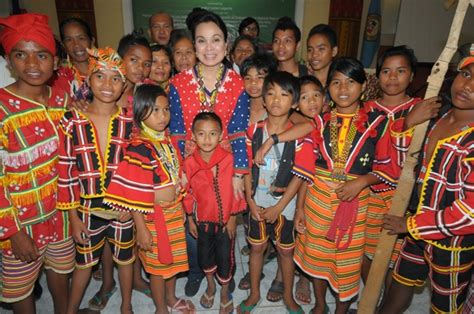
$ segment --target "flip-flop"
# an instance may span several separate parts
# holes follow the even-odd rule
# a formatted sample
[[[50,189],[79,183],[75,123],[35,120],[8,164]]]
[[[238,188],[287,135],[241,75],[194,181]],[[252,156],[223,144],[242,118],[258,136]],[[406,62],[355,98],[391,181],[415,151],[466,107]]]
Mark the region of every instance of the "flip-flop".
[[[193,303],[189,300],[181,298],[178,298],[176,303],[170,308],[169,307],[170,312],[177,311],[181,313],[185,310],[190,311],[195,311],[194,306],[192,307],[189,305]],[[183,303],[184,301],[184,305]]]
[[[147,288],[149,289],[138,290],[140,289],[133,289],[133,290],[141,293],[145,295],[150,298],[152,298],[152,294],[151,289]]]
[[[278,302],[283,299],[284,286],[283,282],[277,280],[273,280],[267,294],[266,299],[271,302]],[[272,294],[276,295],[276,297],[271,299],[270,294]]]
[[[233,313],[234,309],[232,294],[231,296],[230,294],[228,302],[224,304],[225,303],[220,302],[219,314],[228,314]]]
[[[301,277],[296,284],[295,295],[295,299],[299,301],[301,303],[306,305],[311,303],[311,291],[309,285],[310,284],[308,281],[308,285],[305,289],[301,283]]]
[[[299,306],[297,310],[292,310],[287,307],[288,308],[286,308],[289,314],[304,314],[304,312],[301,306]]]
[[[249,290],[250,288],[250,274],[248,271],[244,276],[239,282],[238,288],[241,290]],[[265,275],[262,271],[260,279],[261,280],[265,278]]]
[[[245,305],[245,300],[241,302],[238,307],[238,313],[243,314],[247,313],[251,313],[253,309],[257,306],[258,303],[256,303],[252,305]]]
[[[214,304],[215,296],[216,291],[212,296],[211,294],[211,296],[207,294],[207,291],[205,291],[202,295],[200,299],[200,304],[203,308],[208,309],[212,308]]]
[[[98,311],[102,311],[106,306],[109,300],[112,296],[117,290],[117,286],[113,286],[115,287],[107,293],[100,294],[100,290],[94,295],[92,299],[90,299],[88,303],[90,309]]]

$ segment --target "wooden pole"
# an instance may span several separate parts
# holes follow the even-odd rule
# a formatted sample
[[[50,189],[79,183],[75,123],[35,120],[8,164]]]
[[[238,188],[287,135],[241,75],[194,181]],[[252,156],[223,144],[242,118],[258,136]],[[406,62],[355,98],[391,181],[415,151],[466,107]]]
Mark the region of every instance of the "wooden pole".
[[[358,306],[358,313],[367,314],[375,313],[380,294],[397,236],[395,235],[389,235],[387,231],[383,230],[381,234],[371,267],[367,281],[362,294],[361,300]],[[416,126],[407,157],[400,176],[398,185],[389,214],[402,217],[405,213],[412,191],[415,182],[414,171],[427,129],[429,121]],[[430,75],[427,80],[429,84],[425,95],[425,99],[438,95],[450,62],[457,49],[459,37],[466,12],[470,3],[474,6],[474,0],[460,0],[457,7],[446,45],[437,61],[433,67]]]

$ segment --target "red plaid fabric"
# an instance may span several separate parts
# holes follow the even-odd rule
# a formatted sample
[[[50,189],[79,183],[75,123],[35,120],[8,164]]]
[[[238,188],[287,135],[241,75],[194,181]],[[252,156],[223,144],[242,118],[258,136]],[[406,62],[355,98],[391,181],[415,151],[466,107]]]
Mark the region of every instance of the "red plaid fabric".
[[[123,157],[123,146],[129,138],[132,128],[132,118],[127,116],[126,112],[121,108],[110,119],[108,131],[108,142],[105,148],[105,159],[100,152],[97,131],[91,120],[86,116],[75,110],[67,112],[61,122],[59,155],[58,208],[66,210],[80,207],[85,210],[100,210],[104,208],[102,201],[107,187],[115,170]]]

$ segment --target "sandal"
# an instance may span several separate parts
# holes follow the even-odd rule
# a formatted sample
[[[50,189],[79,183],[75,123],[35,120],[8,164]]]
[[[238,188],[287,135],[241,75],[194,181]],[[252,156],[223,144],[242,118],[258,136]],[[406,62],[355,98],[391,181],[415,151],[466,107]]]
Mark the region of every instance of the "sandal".
[[[205,291],[201,297],[200,300],[200,304],[203,308],[208,309],[212,308],[214,304],[216,290],[211,296],[207,294],[207,291]]]
[[[301,303],[306,305],[311,303],[311,293],[309,285],[310,283],[308,280],[308,283],[305,287],[304,284],[300,281],[304,280],[302,276],[300,278],[296,284],[295,295],[295,299],[299,301]]]
[[[325,304],[324,308],[324,312],[325,314],[329,314],[330,312],[330,310],[327,304]],[[316,307],[317,306],[313,307],[309,313],[313,314],[315,312],[316,308]]]
[[[141,293],[145,295],[150,298],[152,298],[152,294],[151,289],[147,288],[149,289],[138,290],[140,289],[133,289],[133,290]]]
[[[241,302],[238,307],[238,313],[242,314],[247,313],[249,313],[250,314],[255,307],[256,307],[258,303],[252,304],[254,305],[248,305],[250,306],[245,305],[245,300]]]
[[[88,305],[89,303],[89,309],[97,311],[102,311],[106,306],[109,300],[116,291],[118,287],[114,286],[114,288],[108,292],[106,293],[100,294],[100,290],[95,294],[93,298],[89,300]]]
[[[225,303],[220,302],[219,314],[228,314],[233,313],[234,309],[234,307],[232,295],[230,295],[228,302],[224,304]]]
[[[250,274],[248,271],[244,276],[239,282],[238,288],[241,290],[246,290],[250,289]],[[261,276],[261,280],[265,278],[265,275],[262,271]]]
[[[194,306],[192,302],[189,300],[178,298],[176,303],[170,308],[169,307],[170,312],[177,311],[180,313],[182,313],[185,311],[189,312],[190,311],[196,312],[195,311]]]
[[[271,302],[278,302],[283,299],[284,286],[283,282],[279,281],[275,279],[275,280],[272,281],[270,289],[269,289],[267,294],[266,299]]]
[[[303,314],[305,313],[300,305],[299,307],[298,305],[298,309],[296,310],[292,310],[287,307],[288,308],[286,308],[289,314]]]

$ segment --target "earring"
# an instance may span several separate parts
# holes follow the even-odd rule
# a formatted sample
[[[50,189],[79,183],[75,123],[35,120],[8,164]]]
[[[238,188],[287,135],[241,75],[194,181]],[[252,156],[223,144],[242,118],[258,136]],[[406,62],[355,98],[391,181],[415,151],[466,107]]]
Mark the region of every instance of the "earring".
[[[360,101],[363,102],[364,102],[365,98],[366,98],[364,93],[362,93],[360,97]]]
[[[332,99],[329,103],[329,107],[334,108],[335,105],[333,100]]]

